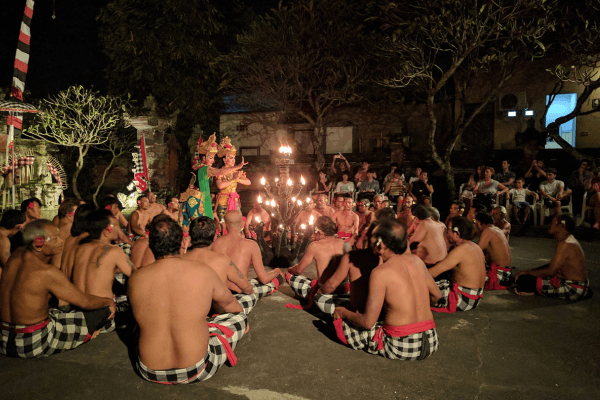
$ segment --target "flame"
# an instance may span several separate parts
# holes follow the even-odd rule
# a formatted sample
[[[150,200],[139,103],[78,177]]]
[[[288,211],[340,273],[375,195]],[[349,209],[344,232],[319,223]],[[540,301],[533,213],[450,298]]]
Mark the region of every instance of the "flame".
[[[292,202],[296,202],[296,197],[293,197],[291,198]]]
[[[292,186],[292,180],[289,178],[288,177],[287,184],[288,186]]]
[[[301,229],[304,230],[306,229],[306,225],[305,224],[301,224]]]
[[[261,222],[261,218],[258,216],[256,216],[255,219],[256,222],[259,223]]]
[[[292,152],[292,150],[290,146],[282,146],[279,148],[279,152],[283,154],[291,154]]]
[[[271,205],[269,200],[268,200],[264,203],[268,206],[270,206]]]
[[[310,203],[311,200],[310,197],[307,197],[306,199],[306,203]]]
[[[265,185],[266,181],[264,177],[262,177],[260,181],[263,186]]]
[[[279,182],[279,178],[277,178],[276,177],[275,182]]]
[[[262,204],[263,201],[261,196],[259,195],[257,198],[257,202],[261,204]]]
[[[300,200],[297,201],[298,206],[302,206],[302,201]]]
[[[304,185],[305,185],[306,181],[305,183],[305,180],[301,174],[301,184]]]
[[[309,221],[309,225],[313,225],[314,223],[314,217],[315,216],[311,215]]]

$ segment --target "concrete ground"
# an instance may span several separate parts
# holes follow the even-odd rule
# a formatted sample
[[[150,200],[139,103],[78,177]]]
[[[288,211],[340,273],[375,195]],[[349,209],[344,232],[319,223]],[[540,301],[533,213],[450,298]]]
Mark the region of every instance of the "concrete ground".
[[[422,362],[393,361],[350,349],[332,339],[331,323],[307,312],[283,307],[289,302],[296,303],[287,284],[279,292],[262,299],[249,317],[251,329],[235,350],[239,362],[235,367],[223,366],[211,380],[190,385],[169,386],[149,383],[138,377],[133,370],[126,344],[130,339],[122,332],[105,334],[75,350],[41,359],[25,360],[0,357],[0,399],[175,399],[368,399],[588,399],[600,399],[600,326],[599,315],[600,293],[600,245],[583,241],[589,277],[596,295],[590,300],[573,303],[537,297],[519,297],[506,291],[486,292],[477,310],[464,313],[434,315],[440,339],[439,351]],[[552,239],[512,237],[514,267],[521,269],[538,266],[548,262],[556,245]]]

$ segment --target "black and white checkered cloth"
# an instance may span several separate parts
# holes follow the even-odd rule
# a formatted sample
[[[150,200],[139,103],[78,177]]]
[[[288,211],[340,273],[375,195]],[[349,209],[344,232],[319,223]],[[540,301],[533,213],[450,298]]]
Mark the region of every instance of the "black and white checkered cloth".
[[[286,276],[286,280],[294,292],[300,297],[304,299],[308,298],[311,291],[316,284],[318,280],[311,280],[306,277],[302,275],[293,275],[287,272]]]
[[[245,314],[248,315],[256,305],[259,299],[263,297],[276,291],[279,287],[279,285],[284,281],[280,275],[267,284],[262,284],[256,279],[252,279],[248,282],[253,286],[254,290],[254,294],[246,294],[242,293],[238,294],[234,294],[234,296],[238,301],[244,310]]]
[[[448,280],[441,280],[436,282],[441,292],[442,296],[435,306],[430,308],[433,311],[448,313],[452,313],[456,311],[467,311],[476,308],[480,301],[483,293],[483,288],[476,289],[472,289],[461,286]]]
[[[151,382],[167,384],[183,384],[197,382],[206,380],[212,377],[223,364],[228,360],[233,367],[237,362],[233,351],[244,334],[247,326],[247,315],[241,312],[239,313],[232,313],[222,314],[208,320],[209,332],[209,343],[206,356],[196,364],[190,367],[165,370],[153,370],[144,365],[138,357],[137,364],[138,371],[143,378]]]
[[[589,298],[591,297],[591,292],[589,288],[589,280],[584,281],[566,280],[555,277],[548,279],[543,279],[538,276],[536,284],[536,291],[543,296],[551,297],[568,300],[579,300]]]
[[[50,355],[73,349],[90,340],[93,331],[89,332],[86,322],[86,318],[100,322],[110,312],[105,309],[90,311],[77,311],[63,312],[57,309],[50,309],[48,319],[41,323],[31,326],[17,325],[1,322],[0,327],[0,353],[8,356],[26,358],[33,358]]]
[[[350,296],[347,294],[340,295],[328,294],[318,294],[314,296],[314,302],[319,309],[323,312],[329,315],[333,316],[336,307],[348,307],[350,302]]]
[[[342,342],[355,350],[363,350],[369,353],[391,359],[408,360],[412,361],[424,359],[437,351],[439,347],[439,340],[433,321],[428,321],[433,327],[424,331],[400,337],[388,335],[385,331],[383,323],[377,322],[372,329],[368,330],[355,328],[340,318],[334,321],[337,336]]]
[[[489,266],[486,261],[486,282],[484,286],[485,290],[503,290],[512,285],[512,269],[509,267],[500,267],[497,263],[493,263]]]

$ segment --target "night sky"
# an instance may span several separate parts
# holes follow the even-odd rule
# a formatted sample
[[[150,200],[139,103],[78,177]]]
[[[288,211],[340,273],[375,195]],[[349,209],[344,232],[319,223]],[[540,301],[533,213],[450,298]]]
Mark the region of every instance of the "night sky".
[[[98,43],[98,23],[96,19],[100,8],[107,4],[110,0],[55,0],[56,19],[52,19],[53,0],[36,0],[31,27],[31,53],[25,89],[31,92],[31,97],[25,97],[26,102],[35,99],[40,99],[76,84],[94,88],[104,93],[107,85],[103,76],[108,60],[101,52]],[[10,88],[12,81],[14,60],[23,13],[25,6],[25,0],[2,0],[2,10],[0,14],[0,86],[5,92]],[[244,0],[258,14],[263,14],[271,8],[277,7],[278,0]]]

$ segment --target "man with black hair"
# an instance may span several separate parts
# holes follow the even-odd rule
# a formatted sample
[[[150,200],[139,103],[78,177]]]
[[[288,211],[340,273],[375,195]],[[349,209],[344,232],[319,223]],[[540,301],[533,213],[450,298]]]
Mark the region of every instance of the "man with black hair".
[[[494,220],[490,214],[486,212],[481,212],[476,215],[476,223],[477,229],[481,232],[478,244],[483,251],[486,257],[486,279],[485,290],[503,290],[511,285],[511,252],[508,240],[502,230],[494,225]]]
[[[343,239],[351,245],[354,245],[358,235],[359,223],[359,218],[352,210],[354,204],[352,198],[348,197],[343,198],[343,208],[335,213],[332,218],[337,227],[337,233],[338,237]]]
[[[130,234],[133,235],[132,241],[136,241],[140,238],[148,238],[148,235],[146,229],[148,223],[152,220],[148,211],[150,205],[148,197],[146,195],[142,195],[137,198],[138,209],[133,211],[130,216],[129,229]]]
[[[119,222],[124,229],[128,229],[129,223],[122,213],[120,208],[120,204],[119,200],[115,197],[111,195],[107,196],[98,203],[99,209],[105,209],[111,212],[113,215]]]
[[[97,336],[99,329],[115,314],[115,304],[111,298],[104,298],[84,293],[66,279],[60,271],[48,263],[53,256],[61,253],[63,243],[59,236],[58,228],[49,220],[39,219],[28,224],[23,231],[25,250],[12,257],[4,269],[0,284],[0,353],[11,357],[32,358],[50,355],[75,348]],[[47,307],[52,295],[87,311],[63,312],[57,309]]]
[[[95,206],[88,204],[81,204],[74,213],[74,218],[69,237],[65,240],[62,252],[60,270],[62,271],[69,281],[71,281],[73,267],[75,260],[75,252],[81,241],[89,236],[88,229],[88,218],[91,213],[95,212]]]
[[[215,240],[212,246],[212,250],[218,253],[223,254],[229,257],[243,274],[246,280],[248,277],[248,272],[251,264],[259,280],[262,285],[269,285],[274,292],[278,287],[282,274],[278,267],[267,273],[263,264],[260,249],[256,241],[247,239],[239,235],[243,228],[243,223],[241,211],[236,210],[231,210],[226,212],[224,217],[227,233],[223,236]]]
[[[171,218],[155,220],[150,226],[149,245],[157,261],[139,270],[130,278],[128,292],[134,315],[139,327],[138,356],[136,367],[143,378],[152,382],[171,384],[191,383],[209,379],[228,360],[233,367],[237,361],[233,351],[244,334],[247,326],[247,315],[259,299],[254,295],[245,295],[244,309],[223,283],[215,271],[206,264],[182,259],[179,252],[183,238],[183,229]],[[212,306],[220,314],[211,318],[207,318]]]
[[[445,221],[445,225],[447,226],[449,222],[453,217],[458,216],[462,216],[464,212],[466,207],[464,202],[460,200],[453,200],[450,206],[449,213],[449,214]]]
[[[165,209],[162,210],[161,213],[162,214],[170,216],[173,220],[178,221],[179,215],[179,197],[174,195],[167,198],[169,201]]]
[[[58,216],[59,220],[58,227],[60,232],[60,236],[63,241],[70,235],[70,230],[73,223],[74,218],[74,214],[79,204],[77,200],[71,199],[63,202],[59,207],[58,212]]]
[[[118,222],[108,210],[98,210],[88,216],[88,230],[89,236],[84,243],[79,245],[75,253],[75,260],[72,275],[72,281],[78,288],[86,293],[102,297],[114,297],[119,312],[127,311],[129,307],[126,296],[115,297],[112,290],[116,272],[120,272],[129,278],[135,270],[134,265],[119,247],[110,243],[118,239]],[[105,331],[112,331],[116,327],[113,320]]]
[[[25,217],[21,211],[17,210],[5,210],[0,221],[0,277],[2,269],[6,264],[11,254],[10,238],[19,232],[20,232],[25,221]]]
[[[414,224],[415,228],[414,233],[408,241],[411,250],[416,250],[415,254],[424,261],[429,268],[446,257],[448,253],[444,236],[445,234],[445,225],[437,223],[430,218],[430,214],[428,210],[424,205],[418,204],[414,204],[411,208],[412,215],[415,216]]]
[[[466,311],[476,308],[482,296],[486,275],[484,254],[480,247],[471,241],[473,225],[467,218],[459,216],[451,220],[447,232],[448,238],[451,243],[457,245],[450,252],[446,258],[428,270],[431,276],[435,278],[446,271],[451,271],[450,279],[443,279],[437,282],[443,297],[432,307],[432,311],[451,313],[458,311]]]
[[[216,224],[214,219],[203,216],[193,220],[190,225],[189,230],[192,249],[182,255],[182,260],[187,260],[206,263],[215,271],[223,283],[236,293],[253,294],[254,290],[252,285],[231,259],[226,255],[212,251],[210,247],[213,243],[216,233]]]
[[[360,249],[364,248],[364,242],[368,229],[371,224],[375,219],[375,216],[373,212],[369,210],[369,202],[366,198],[361,200],[357,201],[357,210],[353,212],[358,216],[359,220],[358,237],[357,241],[356,246]]]
[[[337,307],[333,313],[335,330],[338,338],[341,342],[356,350],[363,350],[389,359],[412,360],[423,360],[436,352],[439,346],[438,337],[430,308],[430,302],[438,300],[442,295],[421,260],[415,256],[405,254],[407,247],[406,228],[395,221],[385,220],[378,224],[373,230],[370,241],[371,249],[382,258],[383,262],[370,273],[368,295],[364,311],[351,311],[343,307]],[[379,314],[385,308],[385,323],[378,322]]]
[[[367,179],[361,182],[358,191],[358,199],[367,198],[372,201],[373,196],[379,192],[380,192],[380,186],[379,181],[375,180],[374,177],[375,173],[374,169],[370,168],[366,172]]]
[[[147,211],[148,217],[148,221],[152,221],[153,218],[157,215],[158,215],[162,213],[166,210],[165,206],[157,202],[156,194],[153,192],[149,192],[147,193],[148,203],[148,207]]]
[[[433,186],[428,183],[428,173],[425,171],[421,171],[418,180],[410,184],[409,189],[409,193],[418,204],[422,204],[427,207],[431,207],[431,195],[434,191]]]
[[[344,240],[336,237],[337,227],[331,218],[322,216],[315,221],[312,240],[300,262],[289,269],[285,277],[292,290],[300,297],[304,299],[309,299],[309,305],[312,305],[312,298],[317,289],[317,281],[324,282],[331,277],[335,271],[340,261],[341,257],[344,253]],[[316,263],[317,279],[312,280],[305,276],[301,275],[304,271],[314,260]]]
[[[556,169],[552,168],[546,169],[546,176],[547,180],[541,183],[539,186],[540,197],[545,207],[551,209],[551,216],[553,217],[561,212],[561,206],[568,203],[571,190],[565,187],[564,182],[556,179],[557,173]],[[544,225],[545,218],[545,214],[544,210],[541,214],[540,225]]]
[[[532,295],[536,293],[544,296],[570,300],[580,300],[592,298],[592,293],[587,276],[585,266],[585,257],[582,247],[572,234],[575,230],[575,220],[569,213],[557,214],[552,220],[548,232],[553,235],[557,242],[557,247],[550,263],[534,269],[522,271],[514,275],[516,286],[516,293],[520,295]]]
[[[317,201],[315,207],[315,211],[317,211],[320,215],[332,218],[336,211],[331,207],[327,205],[327,195],[323,194],[319,194],[317,197]]]
[[[41,218],[41,209],[42,203],[38,198],[34,197],[24,200],[21,204],[20,209],[25,217],[25,222],[21,225],[24,227],[29,223],[34,220]],[[12,254],[18,248],[24,246],[23,237],[21,232],[18,232],[9,239],[11,244],[10,251]],[[60,265],[60,254],[56,257],[52,260],[52,265]]]

